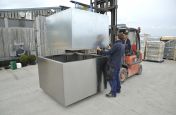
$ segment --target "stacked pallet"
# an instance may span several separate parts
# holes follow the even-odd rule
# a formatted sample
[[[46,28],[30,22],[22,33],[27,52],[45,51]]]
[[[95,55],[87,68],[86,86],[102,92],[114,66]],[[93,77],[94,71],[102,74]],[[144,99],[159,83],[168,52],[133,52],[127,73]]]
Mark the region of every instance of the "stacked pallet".
[[[165,43],[164,56],[165,59],[169,59],[176,60],[176,40],[173,40],[169,41]]]
[[[150,36],[149,34],[142,34],[140,37],[140,43],[141,49],[140,49],[142,54],[142,58],[144,61],[145,57],[145,48],[147,40],[151,37]]]
[[[145,40],[141,40],[141,49],[142,55],[142,59],[145,59],[145,51],[146,41]]]
[[[146,49],[145,60],[152,61],[162,62],[163,60],[164,51],[165,43],[161,41],[147,41],[146,45]]]

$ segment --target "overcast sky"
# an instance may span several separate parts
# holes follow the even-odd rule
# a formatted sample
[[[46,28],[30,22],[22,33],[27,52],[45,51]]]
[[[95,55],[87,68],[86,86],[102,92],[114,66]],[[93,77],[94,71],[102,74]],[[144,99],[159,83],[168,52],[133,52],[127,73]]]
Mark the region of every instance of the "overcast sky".
[[[117,19],[118,24],[123,23],[128,24],[126,25],[132,27],[136,27],[140,26],[142,30],[142,33],[147,33],[152,35],[153,36],[161,36],[165,35],[176,36],[176,0],[118,0],[118,21]],[[0,0],[0,8],[2,9],[21,8],[41,7],[57,6],[62,5],[71,7],[75,7],[74,6],[73,4],[69,2],[71,0]],[[90,0],[77,0],[77,1],[88,4]]]

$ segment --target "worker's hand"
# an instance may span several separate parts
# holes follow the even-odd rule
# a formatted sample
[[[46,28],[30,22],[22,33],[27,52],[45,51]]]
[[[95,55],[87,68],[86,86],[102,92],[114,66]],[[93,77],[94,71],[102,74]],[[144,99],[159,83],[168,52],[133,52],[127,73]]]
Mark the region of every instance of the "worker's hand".
[[[97,50],[97,51],[101,51],[100,47],[98,45]]]
[[[111,49],[111,47],[112,46],[108,45],[108,49]]]

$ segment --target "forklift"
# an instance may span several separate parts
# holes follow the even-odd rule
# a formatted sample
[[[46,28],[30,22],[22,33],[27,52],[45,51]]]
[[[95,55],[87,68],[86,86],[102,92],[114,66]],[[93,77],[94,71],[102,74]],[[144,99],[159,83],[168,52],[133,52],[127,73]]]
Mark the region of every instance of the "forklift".
[[[142,54],[140,50],[140,27],[136,28],[129,28],[124,24],[117,24],[117,10],[118,6],[117,4],[117,0],[90,0],[90,5],[84,4],[85,3],[76,2],[72,0],[71,2],[75,4],[76,7],[76,4],[80,5],[88,9],[91,9],[91,11],[102,14],[106,14],[109,12],[111,15],[111,24],[109,30],[109,31],[111,38],[110,37],[111,44],[112,46],[115,42],[115,38],[118,34],[119,33],[128,33],[128,39],[130,40],[131,44],[131,54],[125,54],[120,72],[120,78],[121,82],[123,82],[128,78],[134,75],[138,74],[138,75],[142,73],[142,64],[141,66],[142,58]]]
[[[120,71],[120,78],[121,82],[123,82],[128,78],[132,76],[138,74],[136,75],[140,75],[142,72],[142,64],[141,66],[142,58],[142,53],[140,51],[140,38],[139,34],[140,32],[140,28],[136,29],[137,28],[129,28],[124,24],[118,24],[117,27],[117,33],[128,33],[128,39],[130,40],[131,44],[131,53],[125,53],[125,54],[121,70]]]

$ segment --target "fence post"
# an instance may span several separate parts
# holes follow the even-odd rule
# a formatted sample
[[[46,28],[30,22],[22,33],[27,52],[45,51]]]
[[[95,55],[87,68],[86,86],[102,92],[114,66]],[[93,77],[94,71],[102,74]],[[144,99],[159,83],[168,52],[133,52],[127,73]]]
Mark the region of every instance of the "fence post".
[[[5,17],[4,20],[5,28],[8,28],[8,18]]]
[[[36,38],[37,50],[38,56],[42,56],[41,53],[41,41],[40,28],[40,16],[37,16],[36,19]]]

